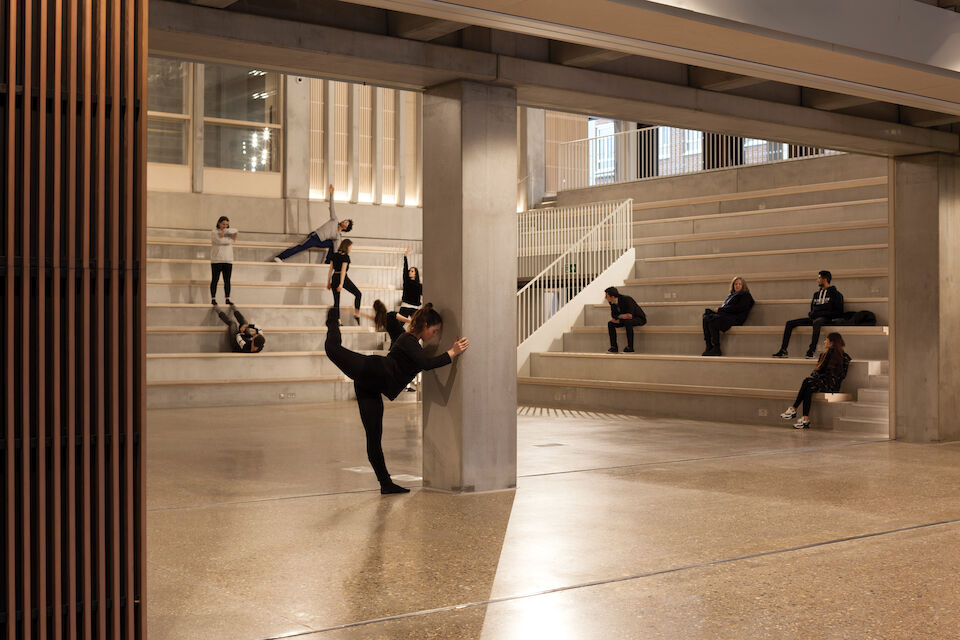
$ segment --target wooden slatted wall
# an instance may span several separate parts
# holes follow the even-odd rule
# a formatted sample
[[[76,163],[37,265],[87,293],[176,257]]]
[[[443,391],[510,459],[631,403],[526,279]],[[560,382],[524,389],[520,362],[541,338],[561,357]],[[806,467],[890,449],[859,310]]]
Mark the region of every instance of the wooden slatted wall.
[[[144,356],[143,297],[145,138],[146,0],[0,0],[0,141],[5,219],[2,229],[3,363],[2,497],[4,514],[2,564],[5,587],[0,604],[0,638],[143,638],[144,531],[142,445]]]

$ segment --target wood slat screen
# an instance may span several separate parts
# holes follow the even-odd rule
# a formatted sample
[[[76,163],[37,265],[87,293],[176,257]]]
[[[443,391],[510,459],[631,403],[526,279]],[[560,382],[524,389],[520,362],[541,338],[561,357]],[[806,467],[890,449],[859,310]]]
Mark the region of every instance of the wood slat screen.
[[[3,298],[3,425],[0,441],[3,513],[1,568],[5,586],[0,605],[0,638],[143,638],[144,531],[142,443],[144,358],[143,295],[145,140],[146,0],[0,0],[0,158],[5,218],[0,234]]]

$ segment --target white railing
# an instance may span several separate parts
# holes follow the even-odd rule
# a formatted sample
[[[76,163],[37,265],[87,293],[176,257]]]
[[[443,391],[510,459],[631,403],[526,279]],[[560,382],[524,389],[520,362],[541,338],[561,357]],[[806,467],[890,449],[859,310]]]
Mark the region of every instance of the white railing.
[[[680,175],[731,167],[778,162],[813,156],[838,154],[842,152],[825,149],[668,127],[651,127],[562,143],[559,148],[558,171],[559,191],[563,191],[607,184],[615,184],[657,177]]]
[[[522,343],[551,317],[632,247],[632,199],[618,201],[595,203],[559,209],[534,210],[519,214],[518,271],[521,279],[527,274],[535,274],[517,293],[518,325],[518,344]]]

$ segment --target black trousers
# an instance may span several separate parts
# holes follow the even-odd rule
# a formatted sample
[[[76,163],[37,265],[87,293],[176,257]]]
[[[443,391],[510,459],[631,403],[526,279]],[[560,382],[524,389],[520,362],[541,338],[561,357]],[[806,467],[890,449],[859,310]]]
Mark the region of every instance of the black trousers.
[[[702,317],[703,336],[708,347],[720,346],[720,338],[719,334],[728,330],[733,326],[733,320],[728,316],[712,312],[708,313],[705,312]]]
[[[383,425],[382,421],[384,408],[381,392],[377,387],[372,370],[377,364],[378,356],[360,354],[343,347],[340,328],[335,325],[329,326],[325,346],[326,354],[343,373],[353,380],[361,419],[365,431],[367,457],[381,485],[389,484],[391,480],[385,462],[382,446]]]
[[[632,349],[634,344],[634,339],[633,326],[641,326],[645,323],[637,318],[631,319],[618,319],[617,322],[608,322],[608,330],[611,348],[617,348],[617,343],[616,328],[623,327],[625,331],[627,343],[627,347]]]
[[[353,294],[355,298],[354,307],[358,312],[361,306],[362,293],[351,280],[347,274],[344,278],[343,288]],[[331,288],[333,293],[334,303],[334,308],[340,309],[340,292],[338,289],[340,282],[340,275],[338,271],[332,276],[331,283]]]
[[[822,326],[831,320],[825,317],[820,317],[813,319],[807,317],[786,321],[781,347],[781,350],[787,350],[791,335],[794,328],[800,326],[812,326],[812,336],[810,345],[810,349],[816,350]]]
[[[212,277],[210,287],[211,298],[215,298],[220,275],[223,274],[225,297],[230,298],[231,289],[232,263],[225,263],[219,262],[217,263],[211,263],[211,267]]]
[[[217,313],[219,317],[227,326],[227,341],[230,347],[234,351],[239,351],[239,347],[236,341],[236,336],[240,331],[240,326],[247,323],[245,317],[234,307],[233,312],[234,318],[232,319],[222,311],[218,310]]]
[[[313,248],[323,248],[327,250],[325,254],[324,263],[330,263],[333,251],[333,240],[328,239],[321,241],[315,232],[311,232],[302,243],[293,246],[280,253],[277,257],[284,260],[303,251]]]
[[[808,377],[803,380],[796,399],[793,406],[796,410],[801,404],[803,405],[802,416],[809,416],[812,400],[812,395],[817,392],[817,388],[815,384],[815,379]]]

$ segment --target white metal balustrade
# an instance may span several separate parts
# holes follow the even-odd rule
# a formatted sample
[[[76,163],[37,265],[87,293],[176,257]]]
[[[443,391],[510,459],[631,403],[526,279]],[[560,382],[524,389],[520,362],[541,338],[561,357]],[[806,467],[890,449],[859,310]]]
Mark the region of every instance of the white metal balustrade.
[[[534,210],[519,214],[518,253],[518,272],[523,279],[525,273],[535,274],[517,293],[518,325],[518,344],[522,343],[554,314],[615,262],[632,246],[632,199],[618,201],[595,203],[559,209]],[[534,272],[540,264],[546,265]]]
[[[778,162],[813,156],[838,154],[842,152],[826,149],[668,127],[656,126],[562,143],[559,148],[558,167],[558,190],[562,191],[609,184],[615,184],[657,177],[680,175],[731,167]]]

